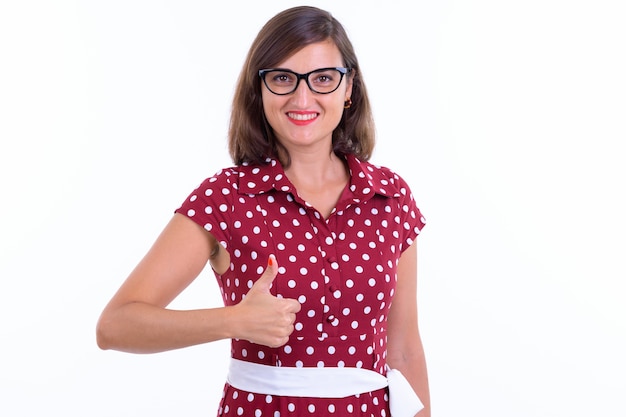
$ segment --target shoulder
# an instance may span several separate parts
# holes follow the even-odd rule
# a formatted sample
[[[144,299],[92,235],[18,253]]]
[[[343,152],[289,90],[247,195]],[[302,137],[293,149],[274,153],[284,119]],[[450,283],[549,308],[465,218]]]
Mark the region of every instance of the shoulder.
[[[365,178],[378,193],[390,196],[400,197],[401,196],[411,196],[411,190],[407,181],[393,169],[387,166],[376,164],[370,161],[361,161],[354,157],[349,159],[349,165],[353,176]]]
[[[208,177],[202,182],[203,184],[226,183],[231,183],[235,182],[239,176],[240,171],[240,167],[235,166],[223,168],[216,172],[212,175]]]
[[[198,198],[209,197],[214,196],[215,193],[220,193],[229,194],[238,188],[239,168],[237,167],[226,167],[228,168],[223,168],[201,181],[194,192]]]

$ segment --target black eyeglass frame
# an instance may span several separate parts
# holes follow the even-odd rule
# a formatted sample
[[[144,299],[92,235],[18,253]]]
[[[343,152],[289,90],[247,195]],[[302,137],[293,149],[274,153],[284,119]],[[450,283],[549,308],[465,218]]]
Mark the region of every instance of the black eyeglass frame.
[[[319,68],[304,74],[301,74],[288,69],[280,68],[262,69],[258,71],[258,75],[263,81],[268,90],[275,95],[289,95],[296,91],[299,85],[301,80],[305,80],[308,87],[311,91],[317,94],[330,94],[337,90],[341,84],[344,76],[352,71],[352,68],[340,67],[326,67],[324,68]],[[320,92],[315,90],[311,85],[309,81],[309,76],[314,73],[319,72],[327,71],[330,70],[337,70],[340,74],[340,79],[337,85],[333,90],[326,92]],[[270,88],[266,80],[266,74],[273,71],[277,71],[289,73],[297,77],[297,80],[293,89],[286,93],[276,93]]]

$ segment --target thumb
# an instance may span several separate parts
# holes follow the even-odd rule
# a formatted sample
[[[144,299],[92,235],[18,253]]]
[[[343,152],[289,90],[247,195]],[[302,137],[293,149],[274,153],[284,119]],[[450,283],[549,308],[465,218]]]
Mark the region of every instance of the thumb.
[[[255,283],[252,288],[265,292],[269,293],[273,282],[276,277],[278,273],[278,265],[274,254],[269,256],[268,261],[267,267],[263,273]]]

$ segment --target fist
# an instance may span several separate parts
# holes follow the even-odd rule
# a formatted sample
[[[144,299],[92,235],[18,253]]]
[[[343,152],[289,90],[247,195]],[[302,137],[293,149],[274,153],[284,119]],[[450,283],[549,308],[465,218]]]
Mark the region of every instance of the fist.
[[[302,307],[297,300],[292,299],[278,298],[271,294],[270,289],[278,274],[278,265],[274,255],[270,255],[267,267],[262,275],[255,283],[241,302],[236,307],[238,313],[241,333],[237,338],[244,339],[251,342],[275,348],[285,345],[293,331],[296,315]]]

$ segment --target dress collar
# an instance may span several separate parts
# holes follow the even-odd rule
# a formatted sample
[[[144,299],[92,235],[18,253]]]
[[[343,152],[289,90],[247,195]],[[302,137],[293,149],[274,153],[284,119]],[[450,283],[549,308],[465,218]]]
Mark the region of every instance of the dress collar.
[[[340,199],[348,198],[355,202],[368,200],[376,194],[387,197],[398,197],[402,193],[396,183],[396,177],[390,170],[360,160],[353,155],[349,154],[344,157],[348,165],[350,177],[349,185]],[[239,167],[238,182],[239,193],[253,195],[266,193],[272,190],[298,195],[294,186],[285,174],[284,169],[277,159],[268,159],[266,165],[252,165],[244,164]]]

